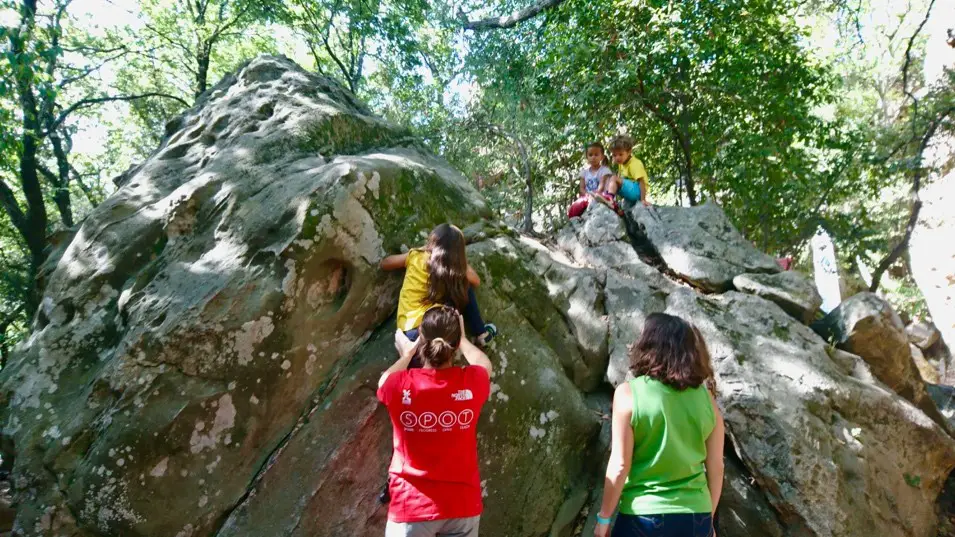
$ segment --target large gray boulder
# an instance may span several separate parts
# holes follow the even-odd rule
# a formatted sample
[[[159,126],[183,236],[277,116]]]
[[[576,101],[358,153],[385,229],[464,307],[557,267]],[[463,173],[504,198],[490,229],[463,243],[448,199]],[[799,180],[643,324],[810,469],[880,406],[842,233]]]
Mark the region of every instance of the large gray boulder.
[[[721,497],[717,531],[717,535],[781,537],[788,535],[798,535],[800,532],[787,529],[763,493],[754,483],[755,479],[746,472],[745,468],[736,457],[726,457],[724,483]]]
[[[648,314],[662,311],[682,316],[698,326],[707,341],[718,377],[718,400],[725,413],[729,433],[743,467],[731,466],[727,478],[727,500],[721,511],[721,535],[810,535],[815,536],[898,535],[933,535],[935,520],[933,503],[955,461],[955,443],[944,429],[903,398],[884,387],[860,357],[832,348],[805,324],[762,297],[734,292],[704,296],[690,287],[646,275],[654,269],[628,250],[631,238],[615,227],[601,208],[570,224],[558,235],[558,247],[577,262],[605,274],[603,291],[609,325],[610,355],[607,378],[615,386],[630,377],[627,346],[638,338]],[[904,455],[912,449],[920,454],[918,462]],[[748,486],[742,480],[742,473],[752,476]],[[608,249],[620,255],[603,255]]]
[[[816,316],[823,301],[814,283],[801,273],[794,271],[785,271],[775,274],[742,274],[735,277],[732,282],[737,290],[764,298],[779,305],[784,311],[808,325]]]
[[[638,204],[627,213],[628,223],[636,241],[659,258],[677,276],[706,291],[722,292],[731,288],[733,280],[737,275],[748,273],[776,273],[782,271],[774,259],[758,250],[738,232],[717,204],[710,202],[703,205],[689,208],[673,207],[645,207]]]
[[[627,379],[629,366],[628,350],[642,330],[645,319],[650,313],[663,311],[665,304],[665,296],[680,285],[667,278],[658,270],[643,260],[632,245],[623,223],[617,214],[602,204],[592,204],[583,219],[574,219],[559,233],[557,241],[559,249],[576,263],[595,269],[603,281],[602,298],[605,308],[608,336],[609,365],[606,370],[606,378],[614,386]]]
[[[670,222],[645,235],[625,228],[616,214],[597,204],[559,235],[556,246],[518,236],[492,220],[487,206],[461,175],[422,150],[404,131],[378,119],[335,83],[303,71],[284,58],[256,58],[210,91],[196,107],[173,122],[158,152],[119,179],[120,188],[86,220],[52,264],[33,332],[0,373],[0,448],[13,464],[17,535],[52,537],[261,537],[382,535],[386,509],[376,502],[391,452],[390,423],[375,397],[376,379],[394,358],[391,339],[401,274],[378,271],[381,257],[420,244],[433,225],[450,220],[467,229],[469,260],[483,278],[477,293],[482,312],[502,330],[488,352],[495,365],[491,396],[478,425],[485,505],[482,534],[569,537],[592,528],[608,444],[607,408],[611,388],[628,377],[627,349],[655,310],[680,314],[700,326],[710,348],[735,459],[731,459],[720,537],[752,535],[931,537],[937,525],[932,505],[955,461],[955,441],[921,411],[877,380],[874,366],[849,352],[838,351],[767,299],[737,292],[706,296],[695,289],[725,290],[737,275],[776,271],[733,230],[717,207],[658,209]],[[701,277],[680,273],[674,250],[662,249],[667,227],[706,222],[703,247],[690,243]]]
[[[377,377],[393,357],[390,339],[401,274],[379,271],[381,256],[421,243],[429,230],[440,222],[478,223],[490,214],[482,199],[459,173],[417,149],[405,132],[376,118],[332,81],[305,72],[284,58],[257,58],[211,90],[199,105],[171,124],[169,135],[154,155],[121,179],[121,188],[86,219],[51,273],[35,329],[0,374],[3,434],[14,448],[19,535],[203,537],[382,534],[384,509],[374,500],[385,478],[390,449],[390,427],[374,396]],[[480,427],[488,505],[484,526],[490,534],[537,535],[551,527],[568,491],[575,487],[599,427],[574,383],[602,377],[600,345],[568,354],[564,345],[576,341],[542,279],[527,271],[525,285],[502,278],[478,291],[485,313],[505,330],[496,342],[494,392]],[[509,296],[512,283],[526,298],[552,304],[545,325],[538,310],[518,310]],[[504,266],[524,267],[524,256],[500,259]],[[563,301],[575,308],[583,285]],[[572,381],[564,367],[580,372]]]
[[[947,427],[947,423],[927,393],[919,370],[915,362],[901,318],[886,301],[872,293],[863,292],[846,299],[822,321],[821,326],[830,341],[840,348],[863,358],[869,365],[874,375],[891,389],[914,404],[943,427]]]
[[[933,503],[955,461],[952,438],[920,410],[875,380],[863,381],[864,376],[830,358],[827,344],[807,327],[760,298],[735,292],[702,298],[686,289],[669,295],[665,311],[691,320],[703,332],[717,371],[720,401],[735,446],[743,463],[790,528],[804,528],[811,535],[855,536],[860,535],[932,535],[936,522]],[[906,454],[918,451],[918,462]]]

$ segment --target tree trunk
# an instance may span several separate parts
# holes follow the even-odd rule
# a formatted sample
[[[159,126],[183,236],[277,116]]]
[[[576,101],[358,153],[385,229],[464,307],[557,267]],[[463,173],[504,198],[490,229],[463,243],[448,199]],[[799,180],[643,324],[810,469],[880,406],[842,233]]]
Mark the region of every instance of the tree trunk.
[[[195,97],[197,99],[205,92],[208,86],[208,72],[209,68],[212,43],[205,42],[200,45],[196,60],[197,62]]]
[[[8,341],[6,337],[6,332],[9,326],[14,323],[24,309],[25,305],[22,304],[3,319],[0,319],[0,371],[5,367],[10,354],[10,350]]]
[[[489,132],[508,140],[512,141],[517,148],[520,155],[525,184],[525,203],[522,227],[522,231],[529,234],[533,232],[533,210],[534,206],[533,199],[533,177],[530,162],[530,158],[524,142],[516,135],[507,131],[500,126],[488,123],[480,123],[480,126],[484,128]]]
[[[62,140],[56,132],[50,132],[49,136],[57,163],[58,179],[55,186],[54,201],[59,211],[62,223],[67,227],[72,227],[74,224],[69,186],[71,171],[67,154],[63,147]]]
[[[522,159],[525,182],[525,212],[523,222],[523,232],[530,234],[533,232],[533,210],[534,206],[533,199],[533,179],[527,151],[522,141],[514,137],[517,143]]]
[[[693,177],[693,171],[691,145],[687,134],[683,133],[677,137],[679,138],[678,143],[683,159],[681,166],[681,177],[684,184],[689,202],[691,206],[696,206],[698,202],[695,185]]]
[[[39,268],[46,259],[46,231],[48,220],[38,173],[38,138],[40,131],[37,103],[33,83],[32,71],[19,66],[28,61],[24,33],[31,33],[35,27],[36,0],[23,0],[21,7],[21,21],[19,28],[9,33],[12,69],[15,77],[22,117],[22,130],[20,165],[20,181],[27,207],[22,219],[12,217],[14,208],[5,203],[7,211],[24,240],[30,253],[30,276],[34,281]],[[28,306],[31,312],[38,303],[38,293],[35,286],[28,295]]]
[[[918,223],[918,219],[922,204],[919,198],[919,192],[924,171],[922,167],[924,151],[942,123],[947,117],[955,112],[955,106],[946,110],[934,119],[923,136],[916,150],[916,165],[912,175],[911,195],[913,199],[913,203],[907,224],[902,238],[887,256],[881,261],[873,272],[869,292],[876,292],[880,285],[883,274],[907,249],[912,235]]]
[[[636,93],[640,98],[643,106],[649,113],[663,122],[670,131],[674,141],[682,157],[681,162],[677,163],[691,206],[697,204],[696,191],[693,179],[692,151],[688,130],[688,122],[684,121],[687,117],[683,112],[678,119],[671,114],[665,113],[660,107],[650,101],[647,96],[645,87],[642,82],[636,89]],[[687,123],[682,128],[680,122]]]

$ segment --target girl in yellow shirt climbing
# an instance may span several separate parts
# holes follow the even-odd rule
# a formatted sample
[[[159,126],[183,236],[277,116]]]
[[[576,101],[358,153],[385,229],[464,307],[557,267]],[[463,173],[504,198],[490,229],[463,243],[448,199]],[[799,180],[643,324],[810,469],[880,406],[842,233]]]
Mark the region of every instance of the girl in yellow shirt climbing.
[[[468,333],[476,338],[478,345],[485,346],[497,333],[495,325],[483,323],[473,289],[480,285],[480,278],[467,262],[464,236],[460,229],[450,224],[441,224],[432,231],[424,248],[412,249],[408,253],[388,256],[381,261],[380,266],[382,270],[393,270],[406,269],[403,283],[399,297],[397,325],[413,342],[417,339],[419,326],[424,313],[433,307],[450,304],[462,313]]]

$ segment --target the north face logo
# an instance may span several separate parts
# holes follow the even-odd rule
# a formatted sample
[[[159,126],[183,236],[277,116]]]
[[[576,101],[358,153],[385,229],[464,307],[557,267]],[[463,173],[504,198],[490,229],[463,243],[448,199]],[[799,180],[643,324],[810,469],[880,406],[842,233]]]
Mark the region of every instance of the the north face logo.
[[[463,389],[465,390],[460,390],[452,395],[452,399],[456,401],[466,401],[474,399],[473,394],[470,389]]]

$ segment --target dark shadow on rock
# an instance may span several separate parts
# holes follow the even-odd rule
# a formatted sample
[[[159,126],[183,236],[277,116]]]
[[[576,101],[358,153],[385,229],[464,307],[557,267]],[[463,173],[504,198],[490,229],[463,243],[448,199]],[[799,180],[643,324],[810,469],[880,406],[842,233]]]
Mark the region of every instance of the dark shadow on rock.
[[[948,477],[942,490],[936,502],[936,510],[939,520],[939,528],[937,537],[955,537],[955,472],[952,472]]]

